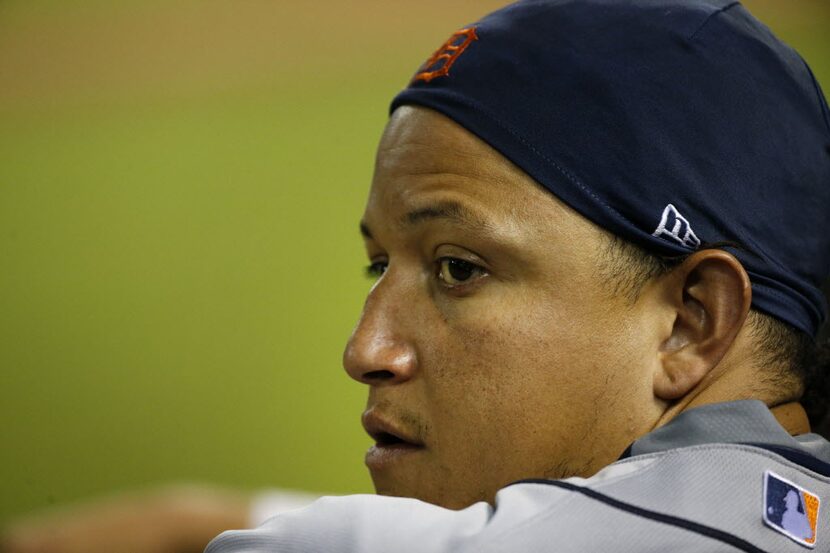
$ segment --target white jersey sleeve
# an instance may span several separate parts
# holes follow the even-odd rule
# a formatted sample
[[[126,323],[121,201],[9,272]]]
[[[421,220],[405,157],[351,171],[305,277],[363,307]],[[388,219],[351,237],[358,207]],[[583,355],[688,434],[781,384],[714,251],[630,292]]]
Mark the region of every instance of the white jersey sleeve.
[[[271,518],[289,511],[306,507],[321,497],[321,495],[291,490],[275,489],[269,489],[257,493],[252,499],[249,511],[248,522],[248,528],[255,528],[261,525]]]
[[[493,509],[483,502],[461,511],[453,511],[413,499],[384,497],[372,495],[353,495],[341,497],[323,497],[307,507],[283,513],[270,519],[255,530],[226,532],[211,543],[205,553],[242,553],[333,551],[351,552],[362,551],[450,551],[455,550],[486,527],[492,518]]]
[[[567,503],[571,492],[555,487],[530,483],[507,487],[497,494],[497,509],[482,501],[458,512],[413,499],[367,495],[355,495],[339,497],[323,497],[307,507],[283,513],[268,520],[256,530],[224,532],[208,546],[206,553],[339,552],[437,552],[478,551],[481,544],[498,542],[498,537],[510,534],[550,513],[558,505]],[[607,476],[622,477],[643,466],[641,462],[627,464],[605,472]]]

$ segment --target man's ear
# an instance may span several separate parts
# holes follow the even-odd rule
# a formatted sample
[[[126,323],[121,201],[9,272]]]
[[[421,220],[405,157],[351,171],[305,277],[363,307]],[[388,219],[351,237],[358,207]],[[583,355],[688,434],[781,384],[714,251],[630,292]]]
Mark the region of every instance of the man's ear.
[[[676,400],[690,393],[722,359],[732,344],[745,321],[751,302],[750,280],[744,268],[734,256],[722,250],[709,249],[697,252],[689,257],[665,278],[662,284],[665,299],[674,316],[673,326],[661,345],[659,367],[654,379],[654,395],[665,400]]]

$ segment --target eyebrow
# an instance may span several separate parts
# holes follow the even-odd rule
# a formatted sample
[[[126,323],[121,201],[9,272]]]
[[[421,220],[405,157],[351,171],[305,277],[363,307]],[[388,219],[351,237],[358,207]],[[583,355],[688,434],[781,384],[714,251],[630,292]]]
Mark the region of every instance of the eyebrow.
[[[424,222],[434,220],[446,220],[465,227],[492,232],[493,226],[480,215],[457,201],[444,201],[436,204],[417,208],[403,215],[398,221],[401,226],[406,228],[416,226]],[[360,232],[366,239],[374,239],[366,222],[360,221]]]

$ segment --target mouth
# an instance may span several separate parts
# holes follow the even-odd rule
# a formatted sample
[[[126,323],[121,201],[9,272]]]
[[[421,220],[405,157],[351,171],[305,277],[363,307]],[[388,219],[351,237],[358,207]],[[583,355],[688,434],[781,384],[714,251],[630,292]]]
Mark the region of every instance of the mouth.
[[[419,447],[418,445],[408,441],[392,433],[380,431],[382,432],[371,433],[370,435],[375,441],[375,447],[383,447],[387,448],[400,446]]]
[[[367,433],[376,443],[366,452],[365,463],[371,471],[381,470],[425,449],[425,445],[414,434],[403,429],[398,425],[386,419],[370,408],[363,414],[362,423]]]

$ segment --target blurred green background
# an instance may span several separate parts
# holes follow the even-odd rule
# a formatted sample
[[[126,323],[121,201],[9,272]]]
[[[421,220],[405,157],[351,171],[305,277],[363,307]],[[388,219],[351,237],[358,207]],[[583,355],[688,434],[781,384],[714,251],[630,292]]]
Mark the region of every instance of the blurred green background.
[[[104,492],[180,480],[212,482],[247,489],[272,486],[342,493],[371,491],[361,458],[369,442],[358,425],[366,392],[343,373],[339,358],[370,283],[361,275],[365,260],[356,228],[371,176],[374,147],[384,125],[388,101],[419,65],[453,30],[504,3],[484,0],[358,1],[172,0],[1,0],[0,17],[0,519]],[[754,0],[744,4],[803,54],[827,89],[830,85],[830,4],[824,0]]]

